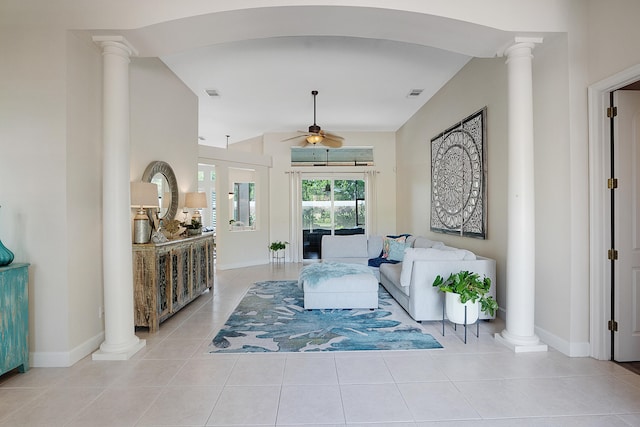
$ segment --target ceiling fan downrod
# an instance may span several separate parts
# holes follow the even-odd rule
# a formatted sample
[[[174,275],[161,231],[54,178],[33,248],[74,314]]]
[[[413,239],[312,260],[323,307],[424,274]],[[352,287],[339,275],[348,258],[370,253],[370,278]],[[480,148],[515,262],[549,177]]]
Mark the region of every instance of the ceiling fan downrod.
[[[309,126],[309,132],[314,133],[319,133],[321,129],[316,123],[316,97],[318,93],[318,90],[314,90],[310,93],[313,95],[314,109],[314,114],[313,125]]]

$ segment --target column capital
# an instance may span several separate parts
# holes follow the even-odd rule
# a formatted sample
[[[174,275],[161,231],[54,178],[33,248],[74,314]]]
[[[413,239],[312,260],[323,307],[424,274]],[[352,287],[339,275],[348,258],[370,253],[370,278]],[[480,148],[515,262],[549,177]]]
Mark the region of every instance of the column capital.
[[[497,51],[497,56],[502,57],[510,57],[513,53],[517,51],[521,52],[520,49],[528,49],[528,54],[534,48],[536,44],[540,44],[544,41],[542,37],[516,37],[512,40],[505,44],[502,48]]]
[[[104,36],[93,36],[92,39],[94,42],[104,50],[110,47],[114,47],[122,51],[123,56],[129,57],[138,55],[138,52],[135,48],[125,37],[116,35],[106,35]]]

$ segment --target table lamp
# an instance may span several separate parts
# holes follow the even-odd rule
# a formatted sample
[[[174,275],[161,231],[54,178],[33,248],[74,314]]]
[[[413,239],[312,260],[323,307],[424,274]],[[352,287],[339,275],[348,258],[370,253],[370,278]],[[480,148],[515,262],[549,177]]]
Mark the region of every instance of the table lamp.
[[[201,225],[201,215],[198,209],[206,208],[207,206],[206,196],[204,192],[190,192],[186,193],[185,200],[185,207],[195,209],[192,215],[192,220],[198,221]]]
[[[158,193],[158,189],[157,184],[145,182],[131,182],[131,206],[138,208],[137,214],[134,218],[134,243],[148,243],[150,238],[151,228],[148,217],[144,209],[149,208],[158,208],[159,204]]]

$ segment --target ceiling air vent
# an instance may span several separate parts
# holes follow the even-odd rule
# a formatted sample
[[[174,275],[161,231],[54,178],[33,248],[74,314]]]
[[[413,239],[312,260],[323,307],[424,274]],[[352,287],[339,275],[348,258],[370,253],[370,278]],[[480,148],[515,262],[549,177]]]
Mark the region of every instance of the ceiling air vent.
[[[207,89],[206,92],[209,96],[214,97],[219,97],[220,95],[218,91],[214,89]]]
[[[422,93],[424,89],[411,89],[407,96],[409,98],[413,97],[417,97]]]

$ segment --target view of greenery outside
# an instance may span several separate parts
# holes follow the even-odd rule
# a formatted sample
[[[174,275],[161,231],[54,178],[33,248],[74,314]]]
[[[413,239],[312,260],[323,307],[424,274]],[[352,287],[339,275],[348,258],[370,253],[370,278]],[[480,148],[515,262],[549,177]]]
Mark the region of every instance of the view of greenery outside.
[[[198,185],[197,191],[207,193],[207,200],[211,205],[201,211],[202,216],[203,226],[215,231],[217,223],[216,206],[216,202],[215,181],[216,177],[215,168],[213,165],[204,165],[200,164],[197,175]]]
[[[255,202],[255,183],[251,182],[252,183],[234,183],[234,209],[233,220],[242,222],[246,226],[254,226],[256,221]]]
[[[303,215],[303,228],[312,230],[317,228],[330,229],[332,224],[331,213],[331,190],[331,185],[333,185],[333,192],[334,204],[333,215],[336,229],[349,229],[364,226],[366,214],[364,201],[365,195],[364,180],[334,180],[336,181],[318,179],[319,180],[303,180],[302,185]],[[358,203],[358,209],[355,208]]]

